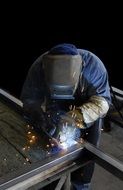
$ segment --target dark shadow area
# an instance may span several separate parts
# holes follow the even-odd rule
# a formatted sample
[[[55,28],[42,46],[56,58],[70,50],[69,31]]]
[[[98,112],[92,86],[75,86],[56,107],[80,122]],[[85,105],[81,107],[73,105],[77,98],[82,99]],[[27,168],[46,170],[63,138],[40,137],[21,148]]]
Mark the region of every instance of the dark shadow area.
[[[76,22],[73,27],[71,24],[72,20],[68,19],[69,20],[63,20],[64,21],[59,20],[56,23],[56,17],[52,20],[50,17],[48,20],[40,15],[40,22],[32,18],[28,19],[27,17],[23,17],[19,16],[16,11],[15,15],[10,14],[1,24],[1,30],[0,39],[1,43],[0,72],[0,87],[7,90],[15,96],[19,97],[21,90],[23,84],[29,68],[36,59],[39,56],[53,46],[60,43],[71,43],[75,44],[79,48],[86,49],[91,51],[97,55],[104,63],[108,71],[111,85],[115,86],[123,90],[123,84],[121,83],[122,79],[122,74],[121,61],[122,63],[121,54],[122,56],[121,50],[114,48],[109,42],[109,36],[108,32],[103,32],[100,27],[96,32],[96,27],[94,31],[86,29],[86,27],[83,29],[81,25]],[[66,27],[64,24],[65,21],[68,23]],[[104,35],[108,37],[103,39]]]

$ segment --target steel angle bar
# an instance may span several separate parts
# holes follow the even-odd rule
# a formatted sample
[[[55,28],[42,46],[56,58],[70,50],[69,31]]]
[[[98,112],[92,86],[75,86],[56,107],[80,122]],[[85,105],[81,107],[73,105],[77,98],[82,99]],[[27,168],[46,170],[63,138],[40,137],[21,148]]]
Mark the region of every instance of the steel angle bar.
[[[20,171],[20,175],[18,171],[16,174],[16,178],[14,173],[13,177],[12,174],[10,178],[10,176],[6,177],[6,179],[0,180],[0,188],[1,190],[9,188],[11,188],[11,189],[18,184],[18,186],[22,187],[25,183],[25,186],[28,185],[35,183],[36,177],[36,176],[40,178],[40,173],[42,176],[49,172],[53,172],[53,170],[57,170],[57,165],[61,164],[62,166],[62,162],[64,165],[66,161],[67,164],[77,159],[81,156],[81,153],[83,149],[83,146],[81,145],[78,146],[78,145],[73,147],[73,150],[70,150],[69,152],[57,154],[53,156],[49,157],[49,159],[47,159],[39,163],[35,166],[34,165],[29,167],[28,171]],[[24,190],[24,187],[23,188]]]
[[[65,174],[67,175],[72,172],[78,170],[80,168],[81,168],[86,165],[92,162],[92,160],[84,160],[80,159],[82,160],[78,160],[74,162],[73,162],[70,164],[61,168],[58,170],[52,173],[48,176],[47,177],[46,179],[41,182],[40,182],[37,184],[33,186],[37,189],[43,188],[42,187],[46,186],[51,183],[61,178],[61,176],[65,175]]]
[[[111,173],[122,180],[123,180],[123,163],[111,156],[107,154],[106,154],[91,144],[87,142],[86,141],[84,146],[89,153],[95,161],[98,164]]]

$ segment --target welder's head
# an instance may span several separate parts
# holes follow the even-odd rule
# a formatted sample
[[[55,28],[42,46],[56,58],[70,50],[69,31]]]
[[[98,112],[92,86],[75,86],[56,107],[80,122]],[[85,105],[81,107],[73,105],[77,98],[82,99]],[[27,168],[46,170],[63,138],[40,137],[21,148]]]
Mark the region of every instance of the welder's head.
[[[43,56],[43,65],[45,73],[46,81],[50,91],[52,100],[53,99],[73,99],[75,91],[78,85],[80,75],[82,67],[82,58],[78,52],[77,48],[74,45],[70,44],[60,44],[51,48],[49,52]]]

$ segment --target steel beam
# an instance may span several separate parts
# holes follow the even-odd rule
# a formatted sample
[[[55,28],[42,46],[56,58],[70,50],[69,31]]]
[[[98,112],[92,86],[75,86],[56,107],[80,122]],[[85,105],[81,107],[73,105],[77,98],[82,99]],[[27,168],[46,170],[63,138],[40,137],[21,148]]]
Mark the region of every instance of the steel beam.
[[[1,190],[9,188],[12,189],[16,189],[20,188],[25,189],[28,187],[37,183],[40,182],[40,178],[42,178],[45,176],[50,174],[50,173],[55,171],[62,167],[66,164],[66,165],[71,163],[77,159],[80,158],[82,150],[83,150],[83,146],[77,145],[78,146],[73,146],[73,150],[69,150],[69,152],[62,152],[53,156],[48,159],[45,160],[28,168],[28,171],[20,171],[20,173],[18,172],[12,176],[7,178],[6,176],[6,179],[1,179],[0,182],[0,188]],[[17,177],[14,176],[16,175]]]
[[[123,163],[116,159],[110,155],[106,154],[97,148],[93,145],[87,142],[86,141],[84,146],[92,158],[93,160],[94,158],[95,162],[111,173],[122,180],[123,180]]]

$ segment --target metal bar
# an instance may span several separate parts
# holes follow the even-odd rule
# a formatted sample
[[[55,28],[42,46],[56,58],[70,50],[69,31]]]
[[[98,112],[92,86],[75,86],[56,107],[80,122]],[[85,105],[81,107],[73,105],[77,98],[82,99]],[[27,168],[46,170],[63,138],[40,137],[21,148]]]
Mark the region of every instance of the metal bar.
[[[6,98],[8,100],[9,100],[17,105],[21,107],[23,107],[23,103],[18,99],[16,98],[12,95],[4,90],[0,89],[0,96]]]
[[[31,170],[31,171],[20,176],[3,184],[0,186],[1,190],[10,187],[14,188],[13,187],[17,184],[22,185],[21,187],[24,185],[20,184],[24,182],[27,184],[29,183],[29,180],[30,178],[32,183],[34,181],[37,174],[39,174],[44,171],[46,172],[48,170],[59,163],[61,163],[66,160],[68,161],[73,159],[73,160],[78,158],[82,149],[80,147],[78,153],[78,148],[77,150],[72,152],[67,155],[64,155],[64,156],[60,158],[54,159],[53,160],[48,162],[37,168],[34,169],[36,170]],[[95,161],[97,163],[110,172],[114,175],[122,180],[123,180],[123,164],[116,160],[117,159],[112,158],[98,149],[92,145],[86,142],[85,141],[85,145],[84,145],[86,149]],[[77,154],[79,153],[79,155]]]
[[[123,91],[115,87],[112,87],[113,92],[119,96],[123,97]]]
[[[0,187],[1,190],[4,189],[6,189],[14,186],[18,184],[21,185],[22,185],[23,181],[25,184],[29,184],[31,179],[31,183],[35,183],[35,177],[42,173],[42,175],[46,175],[46,171],[50,172],[50,168],[52,170],[53,167],[63,163],[66,162],[67,164],[72,161],[80,157],[81,153],[83,149],[83,146],[76,146],[75,145],[74,150],[70,150],[70,152],[62,152],[59,156],[58,154],[53,156],[45,161],[37,164],[40,166],[34,168],[34,166],[29,168],[27,172],[24,173],[24,170],[22,173],[22,170],[20,176],[18,173],[18,177],[15,177],[15,175],[11,176],[10,180],[9,178],[8,180],[6,176],[6,181],[4,178],[0,183],[1,184]]]
[[[115,119],[110,116],[108,116],[109,121],[111,121],[116,124],[119,125],[117,126],[123,128],[123,121],[119,121]]]
[[[92,158],[94,158],[95,162],[111,173],[122,180],[123,180],[123,163],[116,159],[106,154],[91,144],[87,142],[85,142],[85,147],[88,151],[90,155],[91,153]]]
[[[5,183],[1,185],[0,186],[1,190],[10,187],[14,188],[13,187],[13,186],[20,183],[24,181],[26,181],[27,184],[30,177],[31,181],[35,180],[35,176],[38,174],[39,174],[44,171],[48,170],[54,166],[57,165],[63,161],[67,160],[69,161],[72,157],[72,159],[77,158],[78,158],[78,150],[77,150],[73,152],[68,154],[69,155],[64,155],[64,156],[55,160],[50,161],[37,168],[34,169],[36,170],[31,170],[31,171],[16,178]],[[89,153],[91,153],[92,158],[96,160],[94,161],[97,163],[120,179],[123,180],[123,164],[107,155],[103,153],[103,152],[96,148],[92,145],[86,142],[85,144],[85,148],[87,149]],[[79,154],[82,150],[81,147],[80,149],[79,147]]]
[[[71,188],[71,175],[72,174],[68,173],[66,180],[64,184],[64,190],[70,190]]]
[[[22,115],[23,111],[22,107],[23,109],[23,103],[21,102],[22,101],[16,98],[12,95],[5,91],[1,89],[0,90],[0,97],[3,102],[6,102],[6,104],[12,107],[14,107],[12,108],[18,112],[18,113]]]
[[[78,169],[92,162],[92,160],[87,160],[89,161],[82,161],[72,162],[72,164],[66,166],[59,169],[60,170],[54,171],[54,172],[49,175],[51,176],[47,176],[46,179],[31,187],[35,187],[35,189],[39,189],[45,186],[46,186],[51,183],[57,180],[63,175],[66,174],[67,176],[69,172],[70,173],[77,170]],[[31,190],[30,187],[29,190]]]
[[[68,175],[65,175],[61,176],[61,177],[55,189],[56,190],[61,190],[62,187],[66,180],[67,176]]]

